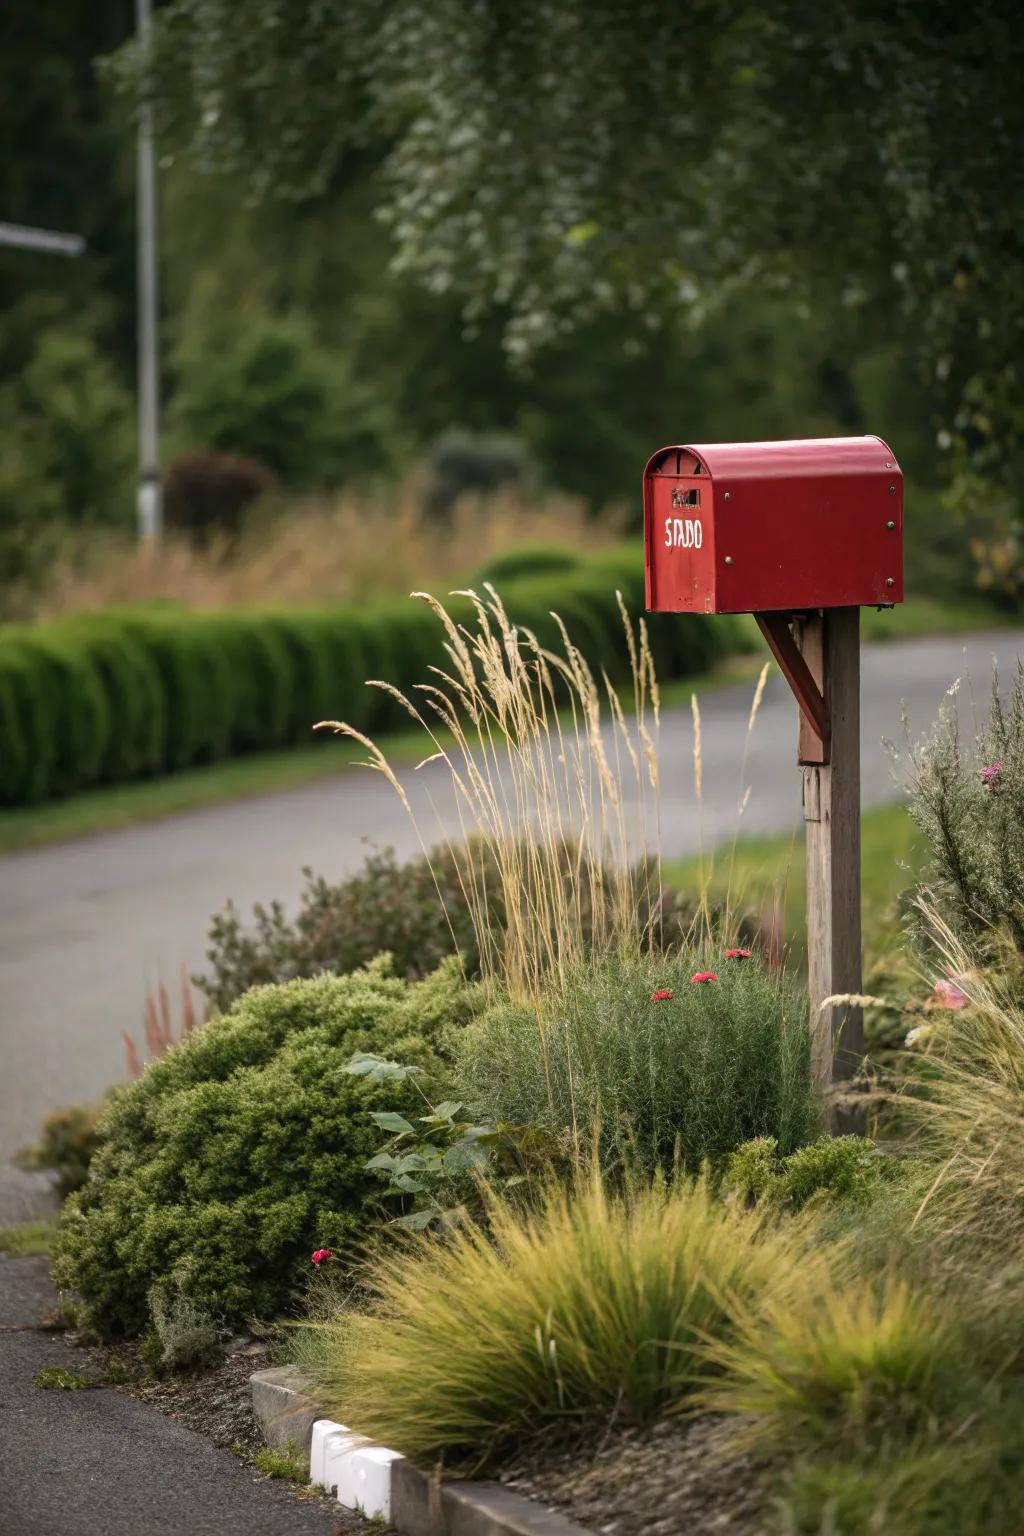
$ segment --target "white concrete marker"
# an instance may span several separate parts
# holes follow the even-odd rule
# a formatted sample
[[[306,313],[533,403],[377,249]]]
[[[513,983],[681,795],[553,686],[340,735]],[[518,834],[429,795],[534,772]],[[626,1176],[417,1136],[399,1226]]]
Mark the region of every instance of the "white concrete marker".
[[[368,1517],[390,1518],[391,1496],[391,1464],[402,1457],[397,1452],[371,1444],[365,1436],[360,1436],[345,1426],[329,1420],[317,1420],[313,1425],[310,1458],[310,1481],[322,1486],[329,1492],[335,1492],[339,1503],[350,1509],[358,1508]]]
[[[393,1462],[402,1459],[397,1452],[381,1447],[364,1445],[340,1457],[334,1464],[338,1474],[337,1495],[339,1503],[348,1508],[361,1510],[366,1517],[390,1520],[391,1506],[391,1467]]]
[[[352,1448],[361,1438],[347,1427],[330,1420],[316,1420],[313,1425],[310,1455],[310,1481],[332,1491],[332,1485],[327,1482],[328,1474],[327,1457]]]

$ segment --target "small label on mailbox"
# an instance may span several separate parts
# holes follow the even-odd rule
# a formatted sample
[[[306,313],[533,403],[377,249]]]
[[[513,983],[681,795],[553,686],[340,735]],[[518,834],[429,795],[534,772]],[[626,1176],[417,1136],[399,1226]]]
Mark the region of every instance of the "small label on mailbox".
[[[665,517],[665,547],[670,548],[701,549],[703,542],[703,529],[700,519],[669,517]]]

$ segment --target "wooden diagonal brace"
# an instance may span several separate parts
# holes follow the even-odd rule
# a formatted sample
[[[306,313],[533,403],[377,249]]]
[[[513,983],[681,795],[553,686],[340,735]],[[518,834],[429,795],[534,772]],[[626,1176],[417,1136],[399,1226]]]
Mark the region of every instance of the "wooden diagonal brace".
[[[820,755],[801,752],[801,761],[826,764],[830,761],[831,727],[827,702],[800,649],[790,627],[791,615],[784,612],[759,612],[754,615],[770,649],[786,679],[813,734],[815,749],[820,742]]]

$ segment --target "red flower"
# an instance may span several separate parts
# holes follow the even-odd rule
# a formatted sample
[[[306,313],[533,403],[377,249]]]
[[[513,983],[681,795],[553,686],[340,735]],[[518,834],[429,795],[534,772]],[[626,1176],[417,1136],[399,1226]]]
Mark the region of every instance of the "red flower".
[[[731,948],[724,952],[725,958],[732,959],[747,959],[752,958],[752,951],[747,948]]]
[[[652,993],[650,1000],[656,1002],[673,1000],[674,995],[673,991],[666,989],[661,989]]]
[[[332,1250],[324,1247],[313,1252],[311,1256],[311,1261],[316,1267],[333,1257]]]
[[[695,973],[691,978],[691,984],[696,984],[710,982],[717,982],[719,978],[715,972],[706,971]]]

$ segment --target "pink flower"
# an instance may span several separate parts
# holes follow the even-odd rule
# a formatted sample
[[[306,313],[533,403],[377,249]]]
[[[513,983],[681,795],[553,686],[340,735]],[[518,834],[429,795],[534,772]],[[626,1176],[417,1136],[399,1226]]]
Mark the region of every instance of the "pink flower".
[[[752,951],[747,948],[731,948],[724,952],[726,959],[739,959],[743,960],[752,958]]]
[[[650,1000],[654,1002],[659,1002],[673,1000],[674,994],[672,990],[666,989],[660,989],[651,994]]]
[[[1001,760],[994,760],[993,762],[984,766],[980,770],[980,777],[983,785],[992,792],[999,790],[1003,766]]]
[[[934,992],[941,1005],[948,1009],[958,1010],[968,1006],[969,999],[962,989],[954,981],[947,979],[940,979],[935,983]]]
[[[691,984],[697,984],[711,982],[717,982],[719,978],[716,973],[709,971],[695,973],[691,978]]]
[[[323,1263],[333,1257],[332,1249],[322,1248],[312,1252],[311,1259],[312,1264],[318,1267]]]

